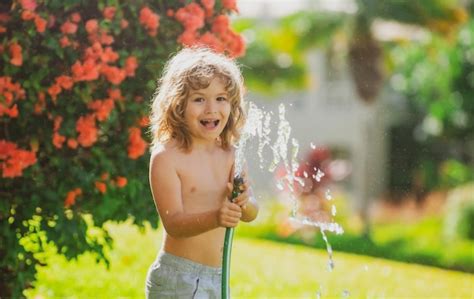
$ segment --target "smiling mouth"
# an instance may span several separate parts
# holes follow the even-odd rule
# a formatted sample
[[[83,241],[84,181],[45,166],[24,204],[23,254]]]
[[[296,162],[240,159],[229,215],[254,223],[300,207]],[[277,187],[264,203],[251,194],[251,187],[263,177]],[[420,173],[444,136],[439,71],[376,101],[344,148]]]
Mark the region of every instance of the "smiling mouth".
[[[201,120],[200,122],[204,127],[209,128],[213,128],[217,127],[220,121],[218,120]]]

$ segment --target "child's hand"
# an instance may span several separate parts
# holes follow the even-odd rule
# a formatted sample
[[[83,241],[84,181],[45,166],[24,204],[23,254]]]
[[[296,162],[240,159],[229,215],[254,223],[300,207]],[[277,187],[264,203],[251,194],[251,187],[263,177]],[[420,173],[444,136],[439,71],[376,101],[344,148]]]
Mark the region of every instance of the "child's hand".
[[[239,194],[236,198],[232,199],[233,202],[238,205],[243,209],[245,209],[246,205],[249,200],[249,185],[246,172],[243,172],[242,175],[243,180],[243,184],[241,184],[239,189],[241,193],[239,193]],[[233,187],[233,183],[228,183],[228,194],[232,194]]]
[[[240,206],[226,199],[223,204],[219,211],[218,216],[218,225],[224,227],[235,227],[239,223],[240,219],[242,216],[242,210]]]

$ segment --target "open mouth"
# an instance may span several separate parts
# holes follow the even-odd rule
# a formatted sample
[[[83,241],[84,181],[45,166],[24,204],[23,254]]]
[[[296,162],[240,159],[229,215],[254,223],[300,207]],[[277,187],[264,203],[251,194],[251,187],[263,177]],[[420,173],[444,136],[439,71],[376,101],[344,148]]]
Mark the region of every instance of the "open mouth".
[[[205,127],[211,129],[217,127],[219,123],[219,120],[201,120],[200,123]]]

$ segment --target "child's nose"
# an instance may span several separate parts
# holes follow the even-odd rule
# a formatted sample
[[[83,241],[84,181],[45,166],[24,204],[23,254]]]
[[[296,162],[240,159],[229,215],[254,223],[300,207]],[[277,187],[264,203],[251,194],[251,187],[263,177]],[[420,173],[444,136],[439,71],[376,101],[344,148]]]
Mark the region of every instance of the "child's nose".
[[[213,101],[207,101],[206,106],[206,113],[213,113],[217,111],[217,106],[215,102]]]

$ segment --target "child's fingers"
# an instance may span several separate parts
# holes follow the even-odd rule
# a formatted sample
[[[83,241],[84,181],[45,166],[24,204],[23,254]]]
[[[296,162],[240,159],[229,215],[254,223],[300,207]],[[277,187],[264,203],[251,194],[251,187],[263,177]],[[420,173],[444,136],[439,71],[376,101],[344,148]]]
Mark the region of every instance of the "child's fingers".
[[[248,191],[245,191],[239,195],[234,201],[234,203],[235,203],[241,207],[243,207],[248,201],[249,200]]]

